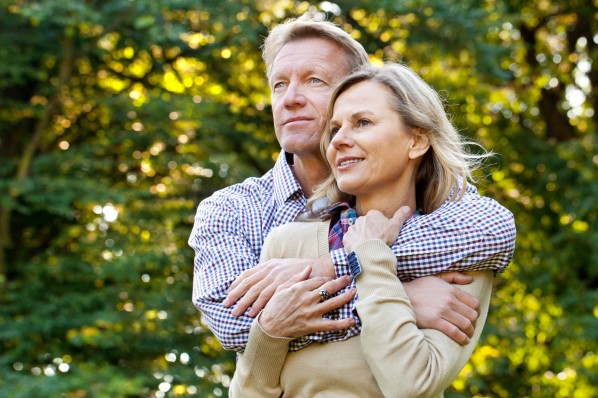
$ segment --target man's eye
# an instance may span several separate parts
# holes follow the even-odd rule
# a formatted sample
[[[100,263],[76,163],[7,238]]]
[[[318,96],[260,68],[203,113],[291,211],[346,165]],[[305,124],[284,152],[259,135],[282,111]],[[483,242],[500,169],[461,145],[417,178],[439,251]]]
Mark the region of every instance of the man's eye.
[[[310,79],[311,83],[315,83],[317,84],[322,83],[324,82],[320,79],[316,77],[311,77]]]
[[[285,87],[286,85],[286,83],[282,82],[277,82],[273,84],[273,88],[274,90],[278,90]]]

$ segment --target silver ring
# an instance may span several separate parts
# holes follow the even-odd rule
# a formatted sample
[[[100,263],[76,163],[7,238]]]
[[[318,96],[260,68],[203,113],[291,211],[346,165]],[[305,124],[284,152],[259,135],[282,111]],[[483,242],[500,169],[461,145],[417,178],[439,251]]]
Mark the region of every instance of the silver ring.
[[[331,295],[330,294],[326,289],[322,288],[321,287],[318,291],[318,293],[320,296],[320,302],[323,302],[329,299],[330,299]]]

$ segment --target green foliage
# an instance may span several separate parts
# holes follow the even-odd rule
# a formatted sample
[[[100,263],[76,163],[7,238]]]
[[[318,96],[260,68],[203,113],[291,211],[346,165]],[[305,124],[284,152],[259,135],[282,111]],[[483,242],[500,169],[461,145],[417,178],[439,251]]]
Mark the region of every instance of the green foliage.
[[[0,397],[109,397],[224,396],[234,368],[234,355],[223,351],[191,303],[192,255],[186,243],[197,203],[217,189],[268,170],[277,154],[259,46],[270,27],[287,18],[311,12],[336,21],[365,45],[374,62],[404,60],[447,97],[454,120],[463,133],[501,155],[486,168],[481,190],[505,204],[516,216],[518,239],[514,262],[497,281],[491,312],[482,341],[447,396],[584,397],[598,395],[598,358],[594,344],[598,337],[598,224],[594,197],[598,197],[596,96],[598,55],[593,1],[499,0],[449,2],[432,0],[323,2],[275,1],[108,0],[102,1],[47,0],[43,2],[2,0],[0,4],[0,357]]]

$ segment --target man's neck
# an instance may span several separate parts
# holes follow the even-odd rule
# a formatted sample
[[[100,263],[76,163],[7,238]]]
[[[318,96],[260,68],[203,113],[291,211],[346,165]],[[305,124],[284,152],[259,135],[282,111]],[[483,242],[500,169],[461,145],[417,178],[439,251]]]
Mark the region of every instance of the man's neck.
[[[308,198],[312,195],[314,187],[325,179],[330,174],[325,160],[320,156],[305,156],[291,155],[293,161],[292,166],[293,172],[298,182],[301,187],[306,198]]]

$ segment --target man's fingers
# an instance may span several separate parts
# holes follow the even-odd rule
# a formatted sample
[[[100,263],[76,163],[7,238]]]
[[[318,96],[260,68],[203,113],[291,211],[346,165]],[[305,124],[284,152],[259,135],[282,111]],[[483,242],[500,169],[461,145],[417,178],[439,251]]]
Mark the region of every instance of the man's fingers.
[[[237,301],[237,306],[230,312],[234,316],[241,316],[256,300],[267,285],[267,283],[261,283],[251,287],[248,292]]]
[[[248,311],[248,316],[253,317],[257,316],[257,315],[265,306],[271,298],[275,292],[276,288],[270,285],[261,292],[258,297],[253,303],[249,312]]]
[[[455,296],[459,302],[464,304],[476,312],[475,321],[479,315],[480,302],[476,297],[459,288],[455,288]],[[467,317],[470,318],[472,317]]]
[[[257,266],[250,269],[246,270],[239,275],[233,282],[229,287],[227,290],[227,293],[237,288],[241,283],[245,281],[254,274],[258,272],[262,268],[258,264]]]
[[[231,290],[233,291],[230,291],[225,299],[222,304],[226,308],[230,307],[231,306],[239,300],[239,298],[243,296],[240,292],[235,289]]]
[[[247,274],[245,273],[249,271],[246,271],[238,277],[231,285],[227,291],[227,298],[223,301],[223,305],[225,308],[234,305],[240,298],[244,296],[254,287],[256,283],[254,280],[253,275]],[[262,278],[260,277],[256,279],[259,282]]]
[[[294,283],[308,279],[310,274],[312,270],[312,266],[308,265],[299,273],[290,278],[289,281],[290,283]]]
[[[458,308],[454,308],[443,316],[443,320],[448,322],[458,328],[462,332],[469,337],[473,336],[475,329],[475,322],[478,316],[477,312],[473,310],[469,307],[459,302],[454,305]]]
[[[230,312],[234,316],[240,316],[260,298],[260,302],[250,311],[249,316],[255,316],[266,304],[275,292],[277,288],[287,288],[299,282],[305,281],[309,276],[311,272],[311,266],[308,265],[299,273],[290,278],[288,281],[279,286],[273,285],[270,280],[265,279],[250,287],[244,295],[241,293],[243,289],[243,284],[234,291],[229,294],[223,303],[224,307],[232,305],[237,301],[237,306]],[[319,281],[320,284],[326,281]]]
[[[454,284],[458,284],[462,285],[467,284],[473,282],[473,277],[469,275],[460,272],[452,271],[445,272],[435,275],[444,280],[449,283]]]
[[[467,305],[460,301],[456,301],[456,302],[452,304],[453,310],[455,314],[460,317],[467,319],[471,324],[475,325],[476,322],[479,316],[478,310],[471,307],[471,306]]]
[[[464,334],[471,338],[475,330],[474,326],[479,316],[479,300],[461,289],[455,288],[455,299],[451,300],[450,309],[443,314],[442,318],[461,330]]]
[[[469,343],[470,339],[463,331],[453,324],[443,319],[439,319],[436,329],[440,331],[456,342],[461,345],[465,345]]]
[[[326,283],[330,281],[330,278],[326,277],[312,277],[312,278],[294,282],[295,283],[290,283],[291,281],[285,283],[280,286],[279,289],[285,288],[301,290],[313,291],[319,288]]]

